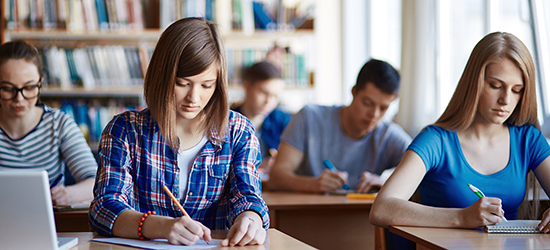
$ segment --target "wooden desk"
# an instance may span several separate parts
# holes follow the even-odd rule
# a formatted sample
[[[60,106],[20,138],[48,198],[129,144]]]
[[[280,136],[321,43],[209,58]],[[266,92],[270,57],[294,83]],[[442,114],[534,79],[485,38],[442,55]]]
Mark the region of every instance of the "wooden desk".
[[[348,199],[344,196],[288,192],[263,192],[263,196],[270,210],[271,226],[300,240],[315,247],[323,249],[374,249],[375,242],[374,227],[369,221],[369,214],[373,201],[369,199]],[[88,222],[88,210],[83,211],[55,212],[55,219],[58,232],[78,232],[91,231]]]
[[[223,249],[228,250],[232,249],[237,250],[285,250],[289,249],[298,250],[306,250],[315,249],[275,229],[268,229],[268,238],[264,245],[258,246],[235,247],[231,248],[228,247],[222,248],[223,247],[209,248],[214,250],[219,249]],[[76,247],[70,248],[73,250],[125,250],[138,249],[133,247],[90,241],[93,237],[100,237],[91,232],[76,232],[72,233],[57,233],[58,237],[79,237],[79,243]],[[213,231],[213,238],[224,238],[227,232],[225,231]]]
[[[370,199],[347,199],[345,196],[287,192],[263,192],[264,199],[268,206],[271,220],[271,226],[300,240],[315,247],[322,249],[374,249],[374,227],[369,221],[369,214],[373,201]]]
[[[425,249],[487,249],[496,250],[505,249],[509,250],[540,249],[548,249],[550,245],[550,234],[491,234],[485,233],[480,230],[468,229],[429,228],[396,226],[391,226],[390,231],[415,242],[418,250]]]
[[[77,211],[54,212],[54,216],[56,224],[56,228],[57,232],[91,232],[91,229],[89,225],[88,218],[88,210],[79,210]]]

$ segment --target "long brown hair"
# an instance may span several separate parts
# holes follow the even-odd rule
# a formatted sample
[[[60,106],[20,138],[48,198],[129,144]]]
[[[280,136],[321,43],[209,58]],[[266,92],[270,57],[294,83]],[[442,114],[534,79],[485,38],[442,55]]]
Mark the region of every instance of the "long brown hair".
[[[532,125],[539,128],[537,114],[535,72],[534,62],[528,49],[519,39],[510,33],[500,32],[495,32],[487,35],[477,43],[472,52],[454,93],[445,111],[437,121],[435,125],[451,131],[460,131],[468,128],[472,123],[477,112],[477,108],[485,81],[485,73],[488,65],[496,62],[502,59],[510,59],[521,70],[524,84],[523,94],[518,104],[511,115],[504,123],[517,126],[528,125]]]
[[[173,151],[179,148],[178,139],[176,133],[176,114],[175,81],[176,77],[186,77],[200,74],[213,64],[217,65],[218,71],[216,86],[213,96],[200,114],[201,122],[201,128],[206,132],[216,133],[218,138],[223,138],[227,126],[229,109],[227,93],[227,77],[225,53],[220,34],[215,24],[203,18],[185,18],[172,23],[160,36],[151,59],[144,81],[144,90],[145,100],[152,115],[158,124],[161,133],[167,140]]]

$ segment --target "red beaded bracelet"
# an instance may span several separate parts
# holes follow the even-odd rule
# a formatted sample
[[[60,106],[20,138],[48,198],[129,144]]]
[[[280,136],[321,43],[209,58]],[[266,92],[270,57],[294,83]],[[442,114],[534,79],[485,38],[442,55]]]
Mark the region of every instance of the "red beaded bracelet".
[[[140,220],[139,225],[137,231],[138,231],[138,235],[139,239],[144,240],[150,240],[142,235],[141,231],[145,220],[149,215],[154,215],[157,213],[154,211],[149,211],[146,213],[144,213]]]

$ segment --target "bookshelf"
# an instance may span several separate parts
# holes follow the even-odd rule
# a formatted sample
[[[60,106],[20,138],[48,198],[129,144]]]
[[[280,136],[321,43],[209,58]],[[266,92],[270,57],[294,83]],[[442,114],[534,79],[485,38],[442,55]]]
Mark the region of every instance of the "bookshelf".
[[[205,4],[206,17],[210,16],[219,26],[224,38],[230,81],[230,101],[237,101],[243,97],[240,82],[241,69],[263,59],[268,50],[275,45],[287,49],[280,66],[288,86],[281,98],[284,107],[295,113],[304,104],[312,101],[315,87],[314,80],[315,71],[314,54],[318,52],[315,47],[315,33],[311,16],[312,0],[302,2],[311,4],[304,7],[297,4],[294,9],[281,6],[281,0],[131,0],[1,0],[0,42],[18,39],[23,39],[36,46],[43,54],[46,67],[46,80],[41,91],[41,100],[50,106],[63,109],[71,106],[77,123],[87,123],[91,131],[87,137],[92,145],[98,138],[100,131],[92,131],[94,126],[103,128],[105,121],[99,121],[100,125],[93,124],[103,110],[111,110],[109,117],[128,108],[144,108],[144,102],[141,82],[154,46],[164,27],[172,21],[186,16],[184,9],[202,9],[198,5]],[[255,28],[254,11],[258,3],[264,4],[265,9],[274,8],[276,13],[270,12],[272,24],[263,24],[267,29]],[[288,26],[296,21],[306,29],[293,29]],[[89,107],[85,112],[98,114],[85,117],[77,113],[84,111],[83,106]],[[99,1],[107,9],[103,17],[99,14]],[[128,9],[121,14],[119,10],[125,5]],[[47,10],[53,8],[58,12],[48,14]],[[97,20],[95,25],[89,25],[88,20]],[[65,11],[57,5],[65,3]],[[97,14],[91,16],[90,8]],[[104,65],[100,70],[97,65]]]

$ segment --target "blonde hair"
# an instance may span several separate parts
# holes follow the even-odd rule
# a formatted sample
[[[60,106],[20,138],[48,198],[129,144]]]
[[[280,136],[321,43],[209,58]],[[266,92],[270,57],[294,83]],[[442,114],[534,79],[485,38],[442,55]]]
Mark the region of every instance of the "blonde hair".
[[[485,80],[485,73],[488,65],[497,62],[502,59],[510,59],[521,70],[524,84],[523,94],[518,104],[511,115],[504,123],[517,126],[532,125],[539,128],[537,113],[535,77],[535,69],[533,60],[527,47],[516,37],[510,33],[500,32],[495,32],[487,35],[477,43],[472,52],[454,93],[445,111],[437,121],[435,125],[451,131],[461,131],[468,128],[472,123],[477,112],[477,108],[480,98]]]
[[[201,129],[206,133],[211,132],[217,134],[219,138],[223,138],[228,121],[229,107],[227,93],[227,77],[225,53],[220,34],[215,24],[203,18],[183,18],[170,25],[160,36],[148,67],[144,82],[144,94],[147,105],[154,119],[158,124],[161,133],[173,150],[177,150],[179,146],[176,130],[176,114],[175,81],[176,77],[186,77],[200,74],[213,64],[217,66],[218,72],[215,90],[209,102],[199,115],[201,120]],[[212,140],[218,140],[215,138],[208,138]]]

